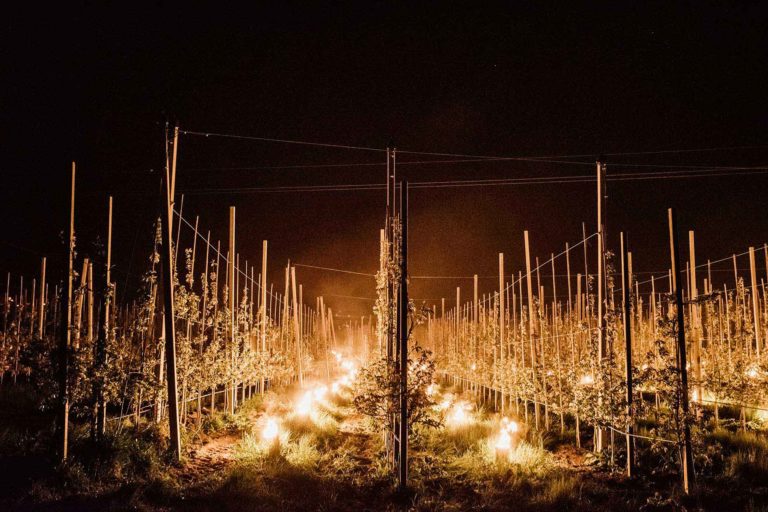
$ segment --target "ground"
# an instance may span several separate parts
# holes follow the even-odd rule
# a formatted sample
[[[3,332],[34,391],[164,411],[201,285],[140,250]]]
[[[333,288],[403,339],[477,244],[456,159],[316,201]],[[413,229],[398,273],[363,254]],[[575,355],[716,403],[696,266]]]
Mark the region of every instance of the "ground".
[[[252,398],[233,416],[219,415],[216,420],[187,430],[198,434],[185,440],[188,447],[181,464],[172,464],[162,454],[163,433],[152,425],[142,425],[137,433],[127,424],[120,435],[109,439],[109,445],[92,453],[84,439],[73,442],[71,463],[56,468],[41,452],[47,438],[44,428],[38,438],[11,435],[10,429],[2,430],[2,454],[11,452],[10,441],[24,443],[14,455],[2,455],[2,470],[7,473],[0,503],[1,510],[179,510],[223,512],[245,510],[627,510],[768,510],[768,481],[760,479],[766,474],[742,475],[730,468],[720,477],[702,477],[698,494],[683,496],[676,473],[647,474],[648,467],[640,469],[638,477],[629,481],[618,468],[612,468],[588,450],[575,448],[565,437],[521,432],[508,457],[495,454],[492,442],[499,424],[499,415],[481,409],[472,413],[472,421],[435,430],[418,430],[413,442],[409,491],[399,493],[384,458],[382,435],[372,430],[370,421],[356,413],[347,394],[329,396],[314,402],[309,414],[296,414],[297,390],[284,390]],[[279,420],[280,433],[275,441],[265,441],[262,434],[269,418]],[[25,423],[31,428],[40,428],[46,415],[41,412]],[[3,422],[14,416],[13,408],[5,408]]]

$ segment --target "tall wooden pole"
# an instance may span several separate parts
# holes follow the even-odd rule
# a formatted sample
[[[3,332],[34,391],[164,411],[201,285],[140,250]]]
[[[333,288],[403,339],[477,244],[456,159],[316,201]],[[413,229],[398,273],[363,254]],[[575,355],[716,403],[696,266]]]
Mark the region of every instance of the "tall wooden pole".
[[[625,337],[625,359],[626,393],[628,423],[626,429],[626,446],[627,450],[626,471],[628,477],[633,477],[633,472],[635,455],[634,452],[634,443],[632,442],[633,424],[633,411],[632,404],[633,398],[632,353],[631,311],[630,296],[631,279],[629,273],[628,264],[629,260],[627,243],[625,239],[625,235],[622,231],[621,236],[622,291],[623,305],[623,322]]]
[[[97,367],[103,372],[106,366],[106,349],[111,328],[111,308],[113,300],[113,290],[111,280],[111,263],[112,229],[113,199],[110,195],[108,206],[107,245],[106,252],[104,294],[104,302],[100,313],[102,317],[95,351]],[[96,403],[93,430],[94,438],[99,441],[103,439],[106,427],[106,407],[104,399],[104,384],[103,377],[98,377],[96,387]]]
[[[603,164],[598,161],[597,164],[597,274],[597,311],[598,355],[598,368],[601,368],[606,355],[605,325],[605,321],[603,309],[604,280],[603,273],[604,252],[603,211],[603,199],[604,175],[605,169]],[[595,431],[595,439],[594,448],[596,452],[602,451],[605,430],[598,427]]]
[[[757,279],[756,264],[755,251],[754,247],[749,247],[749,257],[750,265],[751,283],[753,310],[754,332],[756,347],[756,352],[757,360],[760,361],[761,355],[761,339],[760,320],[759,297],[759,290],[757,286]]]
[[[681,382],[681,403],[684,420],[682,456],[684,492],[689,493],[693,487],[694,480],[693,461],[690,433],[690,428],[688,422],[689,403],[684,314],[682,288],[679,284],[680,262],[678,239],[678,231],[675,212],[671,207],[668,211],[669,234],[671,261],[671,275],[672,288],[675,298],[676,310],[678,363]]]
[[[260,310],[261,322],[261,350],[266,352],[266,335],[267,313],[266,301],[267,297],[267,288],[266,284],[267,280],[267,264],[268,244],[268,240],[263,240],[262,268],[261,275],[261,284],[260,282],[261,290]]]
[[[303,364],[302,341],[299,318],[299,306],[297,292],[295,266],[290,266],[291,284],[291,288],[293,304],[293,321],[295,341],[298,372],[299,386],[303,389]]]
[[[503,415],[505,411],[505,381],[504,377],[505,365],[505,346],[506,342],[505,329],[505,310],[504,269],[504,253],[499,253],[499,312],[500,356],[501,367],[502,371],[499,377],[500,381],[501,395],[501,411]]]
[[[538,396],[538,389],[536,371],[536,353],[534,337],[535,337],[535,306],[533,298],[529,236],[527,229],[524,232],[524,238],[526,261],[526,279],[527,287],[529,331],[530,357],[531,371],[534,394],[533,398],[534,404],[535,423],[537,430],[540,426],[540,414]]]
[[[174,256],[172,244],[172,237],[173,199],[172,190],[173,177],[175,173],[175,157],[173,169],[166,166],[165,187],[166,203],[162,211],[162,268],[164,308],[165,352],[168,393],[168,413],[170,428],[170,438],[173,455],[176,460],[181,459],[181,444],[178,413],[177,381],[176,364],[174,293],[173,285],[174,263]],[[176,128],[173,145],[175,155],[178,139],[178,128]]]
[[[44,335],[45,313],[45,291],[46,269],[46,257],[42,257],[41,262],[41,274],[39,290],[39,303],[38,334],[38,338],[42,340]]]
[[[605,326],[604,322],[603,305],[603,263],[604,257],[603,224],[602,210],[603,200],[603,166],[601,162],[597,162],[597,305],[598,339],[598,351],[600,364],[606,355],[606,349],[604,331]]]
[[[398,319],[400,387],[400,419],[398,436],[399,440],[399,485],[401,489],[407,487],[408,471],[408,417],[409,413],[408,406],[408,332],[408,267],[407,263],[408,257],[408,181],[402,181],[400,185],[400,201],[401,235],[402,239],[400,244],[401,254],[401,270],[399,291],[400,295],[398,303],[399,309]]]
[[[59,453],[61,461],[65,461],[68,456],[69,383],[69,358],[71,335],[72,309],[71,305],[74,256],[75,244],[74,220],[75,212],[75,188],[76,164],[72,161],[71,177],[70,212],[68,255],[68,263],[66,279],[67,287],[64,297],[64,304],[66,327],[61,332],[59,351],[60,351],[60,391],[61,407],[58,428]]]
[[[234,205],[229,207],[229,244],[228,267],[228,285],[229,325],[230,329],[229,336],[230,364],[230,370],[234,363],[234,357],[236,346],[236,316],[237,302],[235,280],[235,276],[236,268],[235,263],[236,259],[235,244],[236,213]],[[230,414],[234,414],[236,399],[236,384],[233,378],[229,385],[228,398],[227,404]]]
[[[692,366],[695,378],[694,393],[694,400],[702,400],[702,379],[701,362],[702,340],[700,310],[696,302],[698,295],[696,266],[695,245],[695,236],[694,231],[689,230],[689,266],[690,270],[689,277],[690,281],[689,294],[689,298],[691,302],[691,331],[694,339],[691,340],[692,356]]]

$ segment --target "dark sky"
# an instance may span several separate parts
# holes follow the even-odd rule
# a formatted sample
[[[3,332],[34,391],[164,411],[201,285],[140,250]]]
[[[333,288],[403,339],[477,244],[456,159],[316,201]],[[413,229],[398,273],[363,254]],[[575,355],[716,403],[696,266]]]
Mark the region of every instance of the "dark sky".
[[[498,156],[584,155],[581,165],[512,161],[401,166],[399,172],[412,181],[580,175],[593,173],[596,156],[605,153],[610,173],[680,170],[675,165],[759,166],[768,164],[767,10],[764,2],[615,2],[576,6],[572,2],[468,3],[355,2],[308,6],[301,3],[254,4],[244,10],[212,4],[208,9],[182,8],[159,2],[120,9],[81,1],[58,7],[5,8],[3,23],[2,150],[2,200],[3,228],[0,270],[34,275],[41,254],[54,260],[62,253],[59,232],[66,226],[68,162],[78,160],[78,242],[82,254],[90,252],[97,235],[105,231],[107,194],[115,195],[115,273],[119,286],[136,289],[150,245],[152,220],[157,213],[164,122],[168,119],[188,130],[383,148],[391,144],[402,150]],[[382,153],[185,136],[181,137],[178,190],[185,193],[184,216],[200,215],[202,227],[225,241],[228,205],[238,206],[238,246],[242,256],[258,264],[262,238],[271,241],[271,277],[281,289],[281,268],[288,258],[301,263],[369,272],[378,266],[378,230],[383,220],[383,194],[379,191],[199,193],[209,189],[383,182],[383,165],[284,168],[323,164],[384,164]],[[534,253],[544,258],[581,238],[582,220],[594,232],[595,204],[594,183],[415,190],[411,195],[411,268],[413,275],[494,275],[499,251],[507,253],[507,271],[518,271],[523,263],[522,230],[530,230]],[[636,270],[646,272],[667,268],[666,207],[678,207],[682,229],[696,229],[699,261],[722,257],[768,240],[766,214],[768,175],[610,182],[606,209],[610,247],[616,245],[618,230],[630,233]],[[372,280],[299,268],[308,294],[373,296]],[[467,280],[414,280],[413,295],[425,298],[454,297],[457,283],[469,292]],[[368,314],[368,302],[335,297],[326,299],[340,313]],[[629,155],[613,153],[761,145],[718,151]],[[401,154],[400,161],[446,158]],[[494,279],[483,279],[483,292],[493,288]],[[628,164],[654,164],[650,167],[621,167]]]

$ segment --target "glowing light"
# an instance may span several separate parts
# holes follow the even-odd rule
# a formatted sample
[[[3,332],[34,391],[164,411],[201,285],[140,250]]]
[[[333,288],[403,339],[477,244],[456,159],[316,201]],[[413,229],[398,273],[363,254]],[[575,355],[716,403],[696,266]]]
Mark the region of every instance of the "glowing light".
[[[277,421],[273,418],[269,418],[261,434],[262,440],[266,442],[271,442],[278,438],[279,432],[279,427]]]
[[[755,379],[759,377],[759,372],[757,368],[758,367],[752,366],[746,371],[746,376],[752,379]]]
[[[647,363],[644,363],[641,367],[642,370],[644,371],[648,369],[649,367]]]
[[[313,400],[313,396],[312,392],[306,392],[302,397],[296,405],[295,411],[298,415],[305,416],[309,414],[312,410]]]
[[[332,393],[337,394],[340,390],[340,383],[338,382],[334,382],[333,384],[332,382],[331,391]]]
[[[516,433],[519,431],[519,427],[518,423],[504,416],[501,420],[501,425],[502,429],[511,433]]]
[[[475,363],[474,362],[471,366],[471,370],[474,371],[478,368],[477,367]]]
[[[315,400],[320,400],[324,398],[327,393],[328,389],[327,386],[324,385],[317,388],[313,391],[313,396]]]
[[[512,443],[512,439],[509,433],[506,429],[502,429],[499,434],[496,440],[495,447],[498,450],[510,450]]]
[[[469,412],[471,410],[471,406],[468,402],[460,401],[452,405],[446,419],[449,424],[453,426],[460,426],[469,423],[471,419]]]
[[[444,395],[443,394],[443,399],[440,403],[435,406],[436,409],[440,411],[448,409],[451,405],[453,401],[453,395],[449,393]]]
[[[586,374],[581,377],[579,381],[579,384],[584,385],[590,385],[594,384],[594,377],[590,374]]]
[[[427,388],[426,390],[426,394],[429,396],[433,396],[437,391],[437,386],[435,383],[431,383]]]

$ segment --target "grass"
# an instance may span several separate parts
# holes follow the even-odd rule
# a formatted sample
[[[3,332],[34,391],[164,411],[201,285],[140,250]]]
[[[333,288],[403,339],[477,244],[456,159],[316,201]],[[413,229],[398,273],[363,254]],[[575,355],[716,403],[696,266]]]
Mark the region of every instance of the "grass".
[[[205,436],[226,432],[239,434],[240,440],[234,448],[234,459],[191,480],[165,456],[165,432],[150,422],[137,430],[127,428],[97,449],[88,445],[86,428],[73,427],[72,460],[24,488],[25,499],[44,508],[78,510],[180,510],[225,512],[239,510],[409,510],[420,511],[445,510],[597,511],[662,510],[696,509],[711,510],[768,510],[768,498],[760,490],[768,480],[768,446],[762,434],[717,430],[704,437],[704,444],[712,453],[702,453],[702,457],[720,457],[715,471],[701,471],[698,475],[699,495],[688,498],[681,495],[676,473],[654,473],[646,466],[633,482],[608,466],[581,466],[576,472],[561,460],[583,460],[587,452],[572,447],[572,432],[566,432],[564,440],[556,433],[518,432],[513,450],[500,457],[494,442],[500,428],[498,415],[485,411],[474,412],[475,420],[462,426],[433,430],[419,430],[411,446],[410,491],[401,494],[384,455],[383,436],[359,430],[363,423],[343,424],[352,412],[347,397],[329,398],[312,415],[300,416],[291,413],[291,403],[273,392],[248,402],[233,417],[222,413],[207,420]],[[0,428],[0,447],[23,441],[24,450],[35,448],[32,430]],[[281,433],[277,442],[265,443],[261,436],[266,415],[279,418]],[[5,501],[1,496],[0,510],[12,510],[19,501]]]

